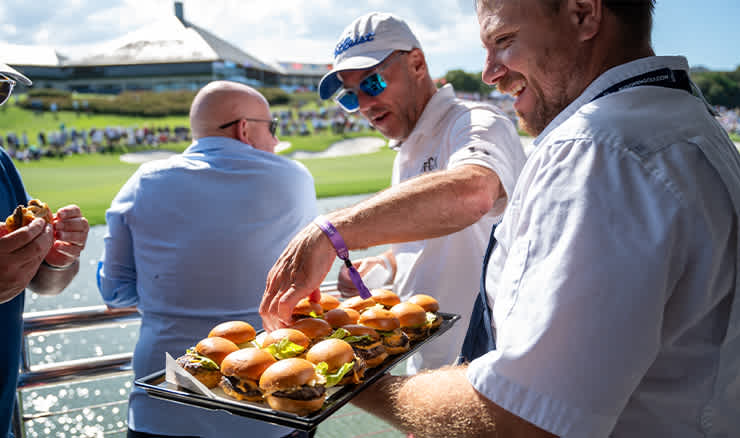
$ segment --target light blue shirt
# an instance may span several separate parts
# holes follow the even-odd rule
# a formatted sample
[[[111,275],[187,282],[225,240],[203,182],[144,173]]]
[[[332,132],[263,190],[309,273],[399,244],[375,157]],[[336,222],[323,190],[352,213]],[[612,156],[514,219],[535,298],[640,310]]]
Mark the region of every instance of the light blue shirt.
[[[106,214],[108,232],[105,238],[105,249],[98,275],[99,288],[105,302],[112,307],[137,306],[142,316],[140,335],[134,355],[134,370],[136,379],[164,368],[166,351],[176,358],[202,338],[219,322],[235,319],[248,321],[259,330],[261,326],[258,310],[268,272],[292,237],[318,215],[313,178],[302,164],[225,137],[209,137],[198,140],[180,155],[143,164],[121,189]],[[234,436],[228,430],[244,432],[246,422],[257,436],[280,436],[289,430],[228,415],[150,399],[143,391],[133,390],[130,400],[129,426],[136,431],[171,435]]]
[[[737,217],[740,210],[740,156],[702,100],[683,90],[643,85],[591,100],[604,90],[631,77],[662,68],[688,71],[688,62],[682,57],[648,57],[615,67],[600,76],[546,128],[525,165],[502,222],[495,232],[498,243],[489,262],[486,283],[498,348],[470,363],[467,378],[480,393],[510,412],[558,436],[566,438],[670,437],[674,438],[737,437],[740,430],[740,320]]]

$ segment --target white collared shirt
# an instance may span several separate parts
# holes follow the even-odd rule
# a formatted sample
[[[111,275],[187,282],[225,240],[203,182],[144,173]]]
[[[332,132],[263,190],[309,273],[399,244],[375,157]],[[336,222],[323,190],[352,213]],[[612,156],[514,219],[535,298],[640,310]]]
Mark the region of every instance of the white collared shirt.
[[[727,185],[723,180],[740,178],[740,159],[724,131],[707,111],[704,101],[682,90],[642,85],[591,101],[603,90],[630,77],[664,67],[688,71],[684,57],[649,57],[613,68],[599,77],[545,129],[536,141],[496,234],[498,242],[489,264],[486,283],[498,348],[469,364],[468,379],[477,390],[503,408],[556,435],[569,438],[626,437],[728,437],[740,435],[740,351],[738,347],[740,310],[729,311],[738,286],[738,185]]]
[[[394,185],[425,173],[473,164],[491,169],[498,175],[506,195],[496,201],[491,211],[474,224],[458,232],[438,238],[391,245],[398,264],[393,290],[404,300],[414,294],[423,293],[436,297],[445,312],[460,314],[462,318],[444,337],[430,343],[409,361],[408,368],[411,373],[424,368],[434,368],[453,363],[459,354],[473,305],[479,289],[482,261],[493,224],[498,222],[526,159],[515,127],[503,114],[490,105],[456,98],[451,85],[446,85],[437,91],[427,104],[413,131],[402,145],[395,159],[392,180]],[[430,215],[437,206],[428,205]]]

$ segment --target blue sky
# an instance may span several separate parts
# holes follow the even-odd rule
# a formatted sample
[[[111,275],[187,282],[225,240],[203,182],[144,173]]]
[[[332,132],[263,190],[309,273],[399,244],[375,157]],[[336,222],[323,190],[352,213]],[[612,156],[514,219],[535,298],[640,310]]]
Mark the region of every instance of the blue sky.
[[[252,54],[267,60],[284,60],[310,62],[330,62],[330,53],[341,30],[356,17],[372,10],[392,12],[406,19],[417,34],[426,53],[432,74],[437,77],[452,69],[461,69],[472,72],[481,71],[484,55],[478,36],[478,28],[472,0],[370,0],[358,1],[336,0],[282,0],[278,1],[250,0],[183,0],[186,18]],[[163,17],[173,15],[173,0],[1,0],[0,5],[0,41],[17,44],[50,45],[66,55],[84,55],[100,44],[154,23]],[[653,41],[656,54],[687,55],[691,66],[701,65],[714,70],[734,70],[740,63],[740,0],[657,0]]]

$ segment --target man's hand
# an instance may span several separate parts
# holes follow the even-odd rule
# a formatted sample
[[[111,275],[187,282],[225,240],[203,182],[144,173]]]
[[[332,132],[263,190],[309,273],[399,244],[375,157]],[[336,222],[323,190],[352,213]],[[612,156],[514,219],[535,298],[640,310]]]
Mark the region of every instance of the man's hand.
[[[45,258],[46,262],[54,266],[68,266],[77,260],[85,246],[87,237],[89,232],[89,225],[87,220],[81,214],[79,207],[75,205],[71,205],[60,208],[54,216],[54,239],[53,246]]]
[[[264,328],[269,331],[288,326],[292,323],[292,310],[300,299],[309,296],[317,302],[320,297],[318,288],[333,264],[336,253],[330,241],[315,224],[310,224],[293,238],[270,271],[267,278],[266,287],[259,311],[262,317]]]
[[[40,263],[52,248],[54,233],[51,226],[42,219],[37,218],[27,226],[21,228],[9,234],[4,223],[0,223],[0,267],[0,303],[4,303],[14,298],[26,288],[38,270]]]

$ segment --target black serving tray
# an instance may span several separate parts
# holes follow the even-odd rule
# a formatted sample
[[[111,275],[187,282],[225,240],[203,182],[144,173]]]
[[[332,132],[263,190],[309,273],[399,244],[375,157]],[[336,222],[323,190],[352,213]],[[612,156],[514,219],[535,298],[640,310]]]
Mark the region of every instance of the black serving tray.
[[[139,379],[135,380],[135,385],[146,390],[149,396],[156,398],[212,410],[223,410],[235,415],[246,417],[306,431],[310,431],[344,405],[400,362],[406,359],[429,341],[439,336],[448,330],[460,319],[460,315],[438,312],[443,319],[439,328],[428,337],[423,340],[411,343],[411,348],[407,352],[391,356],[378,366],[366,371],[363,382],[355,385],[347,385],[340,387],[328,396],[322,408],[308,416],[301,416],[271,409],[266,403],[257,403],[243,402],[235,400],[213,399],[200,394],[193,393],[164,380],[165,369]]]

